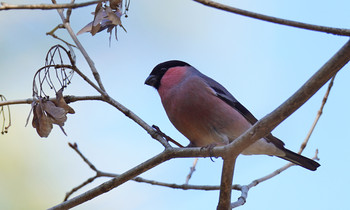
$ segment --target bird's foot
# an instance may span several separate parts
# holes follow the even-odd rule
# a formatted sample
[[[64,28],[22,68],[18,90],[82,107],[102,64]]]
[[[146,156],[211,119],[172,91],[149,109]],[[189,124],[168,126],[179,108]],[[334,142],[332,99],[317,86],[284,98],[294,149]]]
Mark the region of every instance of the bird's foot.
[[[218,145],[219,144],[213,143],[210,144],[202,147],[201,148],[200,150],[208,150],[209,152],[210,158],[212,162],[214,162],[213,157],[217,158],[217,157],[213,155],[213,151],[214,147]]]
[[[167,140],[168,142],[172,142],[173,143],[181,148],[184,148],[184,146],[179,143],[167,135],[161,131],[159,127],[155,125],[152,125],[152,129],[153,127],[157,132],[157,133]]]

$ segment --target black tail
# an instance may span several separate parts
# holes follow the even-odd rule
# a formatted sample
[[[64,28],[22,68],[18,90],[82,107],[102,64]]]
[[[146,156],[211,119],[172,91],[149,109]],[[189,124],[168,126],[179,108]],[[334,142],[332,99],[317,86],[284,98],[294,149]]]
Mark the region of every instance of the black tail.
[[[313,160],[305,157],[296,153],[293,152],[287,149],[284,149],[284,151],[286,155],[284,156],[277,156],[283,159],[287,160],[293,163],[301,166],[307,169],[314,171],[320,166],[320,164]]]

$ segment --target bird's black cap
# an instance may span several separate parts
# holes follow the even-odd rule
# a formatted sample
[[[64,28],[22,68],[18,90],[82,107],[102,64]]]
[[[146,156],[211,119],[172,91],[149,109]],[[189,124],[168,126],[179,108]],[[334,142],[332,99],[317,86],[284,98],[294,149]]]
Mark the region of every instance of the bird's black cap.
[[[171,60],[169,61],[168,61],[161,63],[154,67],[152,71],[148,77],[145,82],[145,84],[152,86],[158,90],[159,86],[160,86],[160,82],[163,76],[169,68],[183,66],[191,66],[187,63],[179,60]]]

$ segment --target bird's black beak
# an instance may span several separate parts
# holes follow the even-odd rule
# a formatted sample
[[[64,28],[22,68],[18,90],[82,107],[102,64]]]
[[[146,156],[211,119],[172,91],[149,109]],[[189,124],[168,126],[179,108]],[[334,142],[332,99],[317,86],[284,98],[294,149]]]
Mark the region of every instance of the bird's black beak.
[[[145,81],[145,84],[151,86],[156,87],[156,85],[158,81],[158,80],[157,76],[153,75],[149,75]]]

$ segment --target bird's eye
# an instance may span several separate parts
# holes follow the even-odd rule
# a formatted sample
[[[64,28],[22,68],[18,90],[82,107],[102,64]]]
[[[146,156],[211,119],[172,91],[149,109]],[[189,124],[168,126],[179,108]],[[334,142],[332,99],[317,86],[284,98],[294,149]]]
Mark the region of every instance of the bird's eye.
[[[163,68],[165,67],[161,68],[162,73],[164,70],[164,73],[167,69],[168,68]]]

